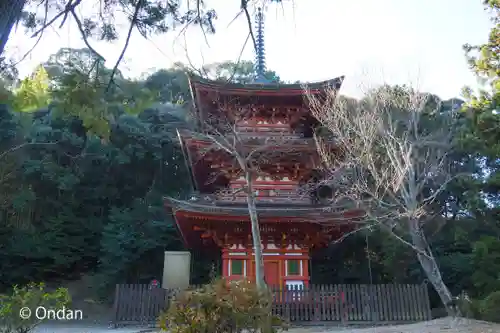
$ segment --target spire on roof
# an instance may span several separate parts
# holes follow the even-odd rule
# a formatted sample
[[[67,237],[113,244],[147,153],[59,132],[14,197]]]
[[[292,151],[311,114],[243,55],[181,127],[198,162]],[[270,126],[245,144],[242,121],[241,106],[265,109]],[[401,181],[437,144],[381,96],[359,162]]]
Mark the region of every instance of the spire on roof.
[[[256,78],[256,82],[261,83],[270,83],[265,77],[266,68],[265,61],[264,36],[264,16],[261,8],[259,7],[257,11],[256,20],[256,33],[257,31],[256,40],[256,59],[255,64]]]

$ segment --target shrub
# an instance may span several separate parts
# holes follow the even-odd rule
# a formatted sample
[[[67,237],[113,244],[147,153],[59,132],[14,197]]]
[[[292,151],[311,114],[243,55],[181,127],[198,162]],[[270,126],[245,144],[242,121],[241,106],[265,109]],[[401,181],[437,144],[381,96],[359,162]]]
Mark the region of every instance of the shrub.
[[[494,291],[481,302],[480,310],[481,314],[481,319],[494,322],[500,322],[500,291]]]
[[[168,310],[160,316],[159,321],[161,328],[172,333],[238,333],[243,331],[254,332],[275,332],[280,329],[287,329],[281,318],[271,315],[272,296],[268,293],[259,292],[254,284],[245,280],[230,282],[220,279],[199,289],[189,290],[179,294],[172,302]]]
[[[480,319],[480,306],[481,302],[479,300],[470,298],[466,292],[462,292],[456,299],[456,305],[461,315],[466,318],[476,319]]]
[[[32,330],[44,320],[36,318],[35,312],[38,307],[54,310],[61,309],[68,305],[70,301],[69,292],[64,288],[60,288],[52,292],[46,292],[44,283],[36,284],[32,283],[23,287],[14,286],[11,295],[0,295],[0,333],[26,333]],[[26,307],[31,312],[29,318],[22,318],[21,310]],[[23,312],[26,316],[28,312]]]

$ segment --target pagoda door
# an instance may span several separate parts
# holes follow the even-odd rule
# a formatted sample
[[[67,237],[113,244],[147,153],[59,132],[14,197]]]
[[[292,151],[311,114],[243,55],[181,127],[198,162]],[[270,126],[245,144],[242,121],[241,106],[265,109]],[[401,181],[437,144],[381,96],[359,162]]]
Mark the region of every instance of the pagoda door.
[[[268,285],[268,286],[277,288],[280,284],[279,265],[279,261],[264,261],[265,280]]]
[[[280,278],[279,261],[276,260],[274,261],[271,260],[269,261],[264,260],[264,272],[266,284],[270,287],[278,288],[280,285]],[[255,281],[255,261],[251,260],[251,280]]]

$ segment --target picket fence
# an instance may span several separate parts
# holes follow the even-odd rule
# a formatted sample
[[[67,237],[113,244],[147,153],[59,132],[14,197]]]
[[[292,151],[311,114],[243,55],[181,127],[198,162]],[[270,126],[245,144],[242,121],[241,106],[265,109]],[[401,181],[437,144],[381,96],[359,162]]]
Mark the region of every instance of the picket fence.
[[[306,289],[292,288],[285,290],[273,290],[274,298],[272,312],[293,323],[303,323],[338,322],[346,324],[369,323],[403,323],[427,320],[431,319],[431,314],[427,286],[423,285],[393,284],[355,285],[335,284],[337,285],[313,285]],[[115,325],[135,323],[151,324],[156,322],[160,313],[168,308],[169,301],[178,291],[159,288],[153,288],[149,285],[131,284],[121,284],[116,286],[114,309],[115,316],[114,321]]]

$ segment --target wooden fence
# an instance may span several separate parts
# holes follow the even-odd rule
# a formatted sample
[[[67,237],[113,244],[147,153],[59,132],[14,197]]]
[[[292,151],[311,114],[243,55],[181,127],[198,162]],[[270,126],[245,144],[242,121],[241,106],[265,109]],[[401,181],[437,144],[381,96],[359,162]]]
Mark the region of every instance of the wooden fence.
[[[429,299],[426,285],[402,285],[396,284],[374,285],[314,285],[306,289],[293,288],[288,290],[274,290],[273,313],[282,317],[291,322],[329,322],[356,323],[413,322],[431,319]],[[159,288],[152,288],[148,285],[129,284],[125,285],[116,285],[115,303],[114,307],[115,315],[115,324],[139,323],[148,324],[155,323],[160,313],[168,307],[169,301],[176,291]]]

